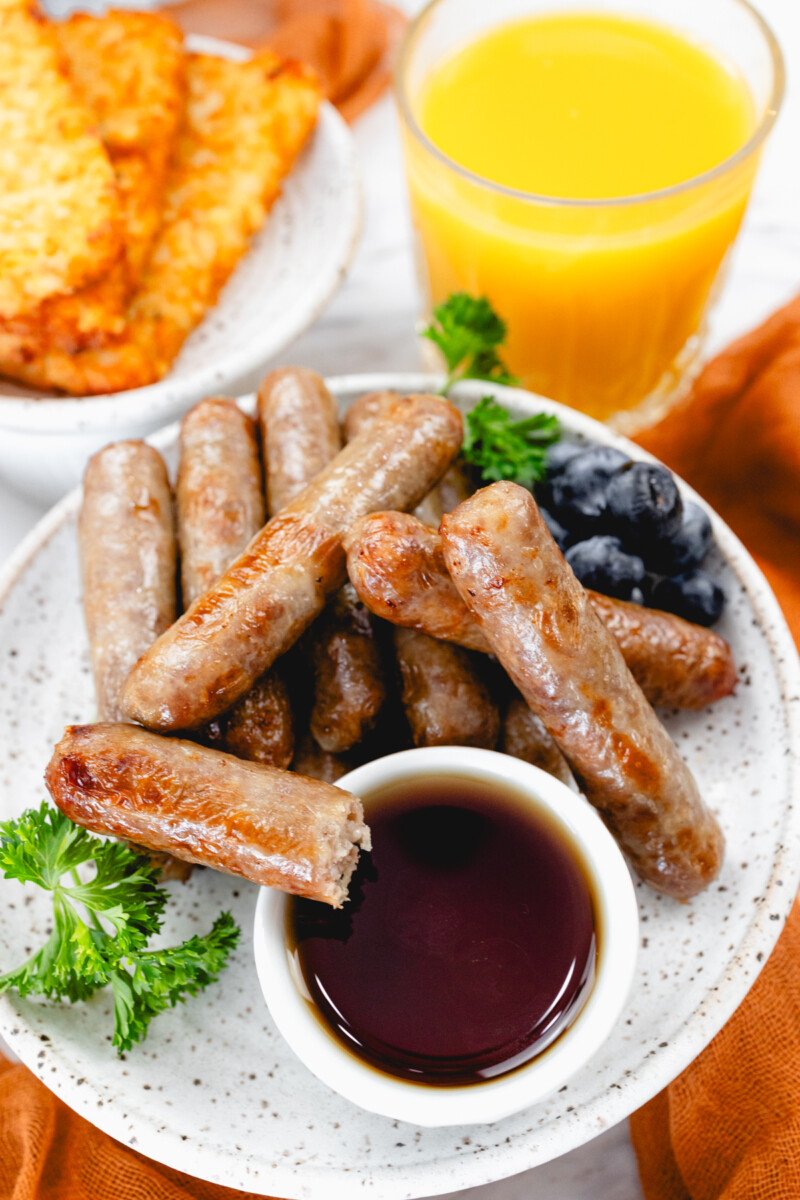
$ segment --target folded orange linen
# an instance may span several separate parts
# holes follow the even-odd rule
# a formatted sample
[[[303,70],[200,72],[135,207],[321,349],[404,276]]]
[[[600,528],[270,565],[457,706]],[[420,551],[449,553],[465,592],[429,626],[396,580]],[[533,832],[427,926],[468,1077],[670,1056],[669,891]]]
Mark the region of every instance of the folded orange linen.
[[[169,4],[164,9],[185,31],[215,36],[257,49],[267,46],[283,56],[297,59],[314,68],[322,81],[327,96],[350,121],[366,109],[387,87],[391,78],[389,58],[405,21],[398,11],[380,0],[179,0],[178,4]]]
[[[675,1082],[630,1119],[631,1130],[646,1200],[798,1200],[800,1196],[800,908],[796,902],[785,930],[750,994],[718,1036]],[[721,513],[758,561],[778,596],[796,641],[800,645],[800,300],[799,296],[759,328],[735,342],[704,369],[687,398],[660,423],[640,435],[639,442],[685,478]]]

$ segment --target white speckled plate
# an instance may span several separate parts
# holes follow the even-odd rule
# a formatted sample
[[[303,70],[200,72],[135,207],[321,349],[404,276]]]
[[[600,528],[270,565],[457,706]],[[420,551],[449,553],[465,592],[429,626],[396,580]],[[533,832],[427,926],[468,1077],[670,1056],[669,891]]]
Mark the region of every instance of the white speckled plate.
[[[718,548],[711,565],[730,597],[720,629],[734,647],[741,677],[736,695],[701,713],[667,714],[666,723],[723,825],[728,843],[724,871],[708,892],[684,907],[638,887],[643,934],[637,976],[625,1014],[602,1051],[555,1097],[494,1125],[423,1130],[367,1114],[327,1089],[303,1068],[277,1035],[262,1002],[249,942],[257,888],[208,871],[197,872],[187,885],[174,885],[166,936],[171,940],[208,927],[221,907],[231,907],[243,930],[243,942],[224,978],[203,996],[156,1019],[146,1043],[119,1062],[110,1046],[111,1010],[106,995],[73,1007],[7,997],[0,1001],[0,1024],[13,1049],[63,1100],[122,1142],[176,1168],[232,1186],[278,1196],[349,1200],[356,1193],[394,1200],[478,1185],[534,1166],[577,1146],[622,1119],[661,1089],[708,1043],[741,1001],[771,950],[792,902],[800,873],[797,752],[800,745],[800,665],[778,606],[757,568],[732,533],[715,517]],[[66,722],[92,720],[94,706],[80,602],[75,525],[80,496],[75,492],[53,509],[22,546],[0,581],[1,724],[7,741],[0,772],[0,817],[14,816],[43,797],[42,770]],[[43,939],[50,901],[35,889],[0,881],[0,971],[15,964]],[[631,447],[594,422],[524,393],[495,389],[510,409],[557,411],[567,429],[600,442]],[[377,387],[419,391],[432,381],[425,376],[361,376],[332,381],[342,401]],[[175,427],[157,434],[156,443],[174,459]],[[460,394],[468,403],[490,389],[466,384]]]
[[[113,440],[143,436],[176,419],[203,395],[240,392],[253,387],[266,362],[314,321],[337,290],[354,254],[361,226],[361,189],[354,142],[345,122],[328,102],[322,103],[315,131],[283,185],[281,195],[208,314],[188,338],[167,377],[152,385],[111,395],[80,398],[36,398],[37,393],[0,380],[0,473],[21,493],[50,504],[79,482],[84,464],[90,453]],[[248,58],[246,49],[212,38],[189,37],[188,48],[233,59]]]

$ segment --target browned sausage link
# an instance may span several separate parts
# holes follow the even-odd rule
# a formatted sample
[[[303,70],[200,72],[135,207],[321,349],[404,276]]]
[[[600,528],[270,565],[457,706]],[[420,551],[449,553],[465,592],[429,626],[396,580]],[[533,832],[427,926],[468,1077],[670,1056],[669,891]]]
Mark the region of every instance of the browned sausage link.
[[[493,749],[498,739],[500,724],[498,710],[469,657],[463,649],[428,637],[413,630],[397,627],[393,630],[395,651],[402,681],[402,699],[415,746],[450,745],[464,745]]]
[[[352,403],[345,414],[343,422],[343,429],[345,441],[349,442],[384,416],[393,403],[400,398],[398,393],[388,390],[369,393],[361,396]]]
[[[572,783],[572,774],[566,761],[555,742],[539,719],[520,695],[514,695],[502,720],[500,749],[505,753],[535,765],[566,784]]]
[[[342,536],[355,519],[375,509],[412,507],[437,482],[459,450],[463,433],[460,413],[440,397],[419,395],[397,401],[382,421],[353,440],[281,514],[274,516],[221,578],[142,657],[129,675],[124,692],[125,711],[145,725],[168,730],[194,728],[230,707],[274,661],[292,645],[321,610],[327,598],[347,580]]]
[[[559,746],[591,802],[598,808],[642,878],[656,890],[681,900],[693,896],[718,875],[725,841],[714,817],[702,802],[694,779],[627,668],[616,640],[599,618],[553,540],[530,493],[513,483],[497,483],[481,490],[442,521],[444,559],[459,592],[481,624],[490,647]]]
[[[375,513],[355,523],[346,537],[349,575],[361,599],[373,613],[390,621],[475,650],[489,651],[484,634],[455,588],[445,567],[439,535],[404,513]],[[590,602],[617,639],[628,666],[651,703],[666,707],[698,710],[733,692],[736,682],[736,669],[730,645],[713,631],[692,624],[676,616],[589,592]]]
[[[258,395],[258,414],[263,443],[268,512],[272,516],[287,506],[335,456],[341,448],[337,406],[322,379],[315,372],[302,368],[283,368],[271,372],[262,383]]]
[[[184,607],[188,607],[215,582],[232,561],[241,553],[266,520],[255,422],[240,410],[232,400],[211,397],[195,405],[182,420],[180,435],[180,453],[177,486],[178,536],[181,554],[181,576]]]
[[[307,650],[314,676],[314,702],[310,720],[311,732],[321,748],[331,753],[342,753],[358,743],[373,726],[386,696],[386,689],[380,653],[376,642],[372,616],[359,600],[352,586],[348,582],[336,595],[311,630],[312,640]]]
[[[140,441],[126,441],[106,447],[91,458],[84,474],[83,501],[78,524],[84,606],[99,718],[106,720],[124,720],[120,702],[122,688],[132,665],[176,618],[176,554],[171,493],[165,465],[158,451]]]
[[[346,898],[348,883],[358,857],[359,846],[369,849],[370,841],[360,801],[340,789],[281,770],[239,760],[230,755],[180,739],[164,738],[140,728],[119,724],[68,727],[47,768],[45,780],[55,802],[72,820],[95,832],[130,839],[148,848],[337,906]]]
[[[333,784],[353,768],[346,756],[330,753],[322,750],[309,732],[298,740],[292,765],[292,770],[302,775]]]
[[[228,399],[206,399],[191,409],[182,422],[177,494],[178,522],[184,605],[188,607],[215,582],[264,524],[265,511],[255,422]],[[292,710],[284,681],[270,674],[260,679],[224,717],[205,732],[206,739],[239,757],[277,767],[288,767],[293,751]]]
[[[375,640],[372,615],[362,604],[349,583],[335,595],[311,630],[304,646],[313,671],[314,701],[310,729],[322,749],[334,753],[345,751],[361,740],[373,724],[385,697],[383,670]],[[267,483],[270,516],[274,516],[335,457],[341,447],[335,402],[320,378],[309,371],[287,369],[268,376],[259,392],[259,411],[267,465]]]
[[[279,666],[276,665],[258,680],[234,706],[207,726],[205,741],[243,759],[283,769],[289,768],[294,750],[293,716],[289,694]]]

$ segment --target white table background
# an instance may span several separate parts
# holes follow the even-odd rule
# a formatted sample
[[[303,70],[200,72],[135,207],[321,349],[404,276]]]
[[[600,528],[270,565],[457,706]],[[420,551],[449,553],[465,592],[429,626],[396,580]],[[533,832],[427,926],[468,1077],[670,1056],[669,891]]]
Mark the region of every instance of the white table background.
[[[386,370],[412,371],[423,366],[415,326],[418,298],[413,274],[410,227],[403,181],[396,118],[388,95],[357,121],[354,131],[362,162],[365,196],[365,223],[361,244],[346,282],[322,318],[280,356],[280,363],[300,363],[327,375]],[[753,326],[800,289],[800,0],[758,0],[760,9],[779,37],[787,62],[789,85],[783,112],[766,150],[753,199],[735,250],[727,288],[713,317],[709,347],[712,352]],[[642,1196],[626,1122],[557,1161],[504,1181],[459,1193],[463,1200],[640,1200]],[[10,493],[0,481],[0,563],[43,514],[43,509]],[[403,7],[417,9],[416,0],[407,0]],[[67,6],[55,0],[53,8]]]

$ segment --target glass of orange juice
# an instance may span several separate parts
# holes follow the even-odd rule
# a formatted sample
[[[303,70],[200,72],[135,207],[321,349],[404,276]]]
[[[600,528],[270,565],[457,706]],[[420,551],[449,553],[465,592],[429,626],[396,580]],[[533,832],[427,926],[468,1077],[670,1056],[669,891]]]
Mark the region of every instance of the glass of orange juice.
[[[699,355],[705,320],[747,203],[763,143],[781,104],[785,76],[780,49],[764,20],[743,0],[433,0],[409,27],[401,53],[396,82],[420,275],[428,311],[454,290],[487,296],[509,327],[504,359],[527,387],[628,430],[651,421],[677,392]]]

